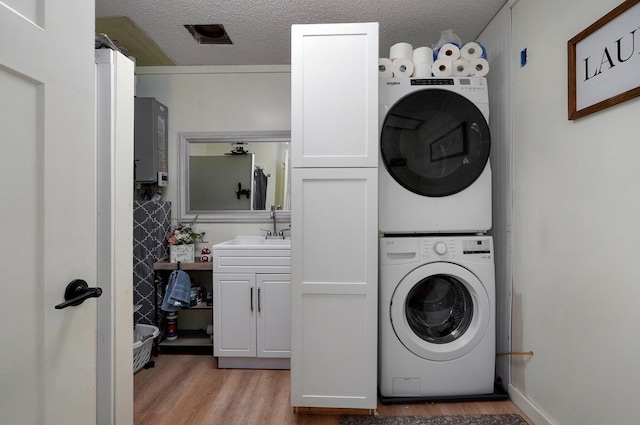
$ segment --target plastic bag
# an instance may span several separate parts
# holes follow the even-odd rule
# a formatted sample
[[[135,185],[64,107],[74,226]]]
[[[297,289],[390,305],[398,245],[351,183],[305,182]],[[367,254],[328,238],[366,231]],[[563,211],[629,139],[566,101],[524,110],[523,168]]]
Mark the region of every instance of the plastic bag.
[[[450,29],[446,30],[442,30],[440,38],[438,42],[431,47],[435,51],[445,44],[447,43],[451,43],[455,44],[459,47],[463,46],[462,45],[461,39]]]

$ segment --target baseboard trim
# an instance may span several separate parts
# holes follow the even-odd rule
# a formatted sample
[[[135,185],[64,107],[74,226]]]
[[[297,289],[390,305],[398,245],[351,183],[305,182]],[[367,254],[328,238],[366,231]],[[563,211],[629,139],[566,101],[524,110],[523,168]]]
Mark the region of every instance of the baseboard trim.
[[[350,415],[369,416],[377,414],[375,409],[344,408],[337,408],[315,407],[305,407],[293,406],[293,414],[310,415]]]
[[[557,425],[545,413],[513,385],[509,385],[509,395],[513,403],[536,425]]]
[[[501,385],[495,384],[494,387],[494,392],[490,394],[478,394],[450,396],[440,395],[442,396],[422,396],[388,397],[384,396],[378,392],[378,396],[380,401],[383,405],[396,404],[421,403],[428,402],[456,402],[479,401],[500,401],[509,399],[509,395]]]

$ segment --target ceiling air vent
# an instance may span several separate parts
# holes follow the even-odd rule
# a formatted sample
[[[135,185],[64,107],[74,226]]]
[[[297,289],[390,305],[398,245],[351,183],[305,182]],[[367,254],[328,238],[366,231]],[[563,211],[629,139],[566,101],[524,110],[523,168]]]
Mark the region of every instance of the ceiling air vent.
[[[196,41],[200,44],[233,44],[224,28],[223,24],[214,24],[196,25],[190,24],[192,25],[183,25],[191,34]]]

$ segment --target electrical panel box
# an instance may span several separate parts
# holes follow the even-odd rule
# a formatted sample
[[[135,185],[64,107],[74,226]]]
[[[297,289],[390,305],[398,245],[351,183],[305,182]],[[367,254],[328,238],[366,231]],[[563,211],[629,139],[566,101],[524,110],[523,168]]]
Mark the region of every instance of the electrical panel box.
[[[134,143],[134,181],[138,183],[157,184],[161,186],[166,186],[168,182],[168,148],[167,144],[168,140],[167,126],[168,116],[168,108],[153,98],[135,98],[135,120]]]

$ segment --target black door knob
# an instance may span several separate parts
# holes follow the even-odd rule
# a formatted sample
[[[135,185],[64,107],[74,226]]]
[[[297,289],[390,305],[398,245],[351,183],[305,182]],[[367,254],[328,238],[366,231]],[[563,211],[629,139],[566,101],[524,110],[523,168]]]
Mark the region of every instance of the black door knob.
[[[68,284],[65,290],[64,296],[65,302],[62,303],[55,306],[55,309],[62,309],[71,306],[76,306],[82,304],[87,298],[96,298],[102,296],[102,289],[98,287],[93,288],[89,288],[87,282],[81,279],[76,279]]]

